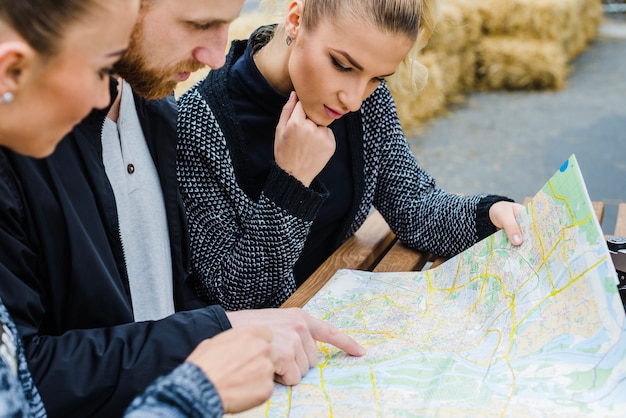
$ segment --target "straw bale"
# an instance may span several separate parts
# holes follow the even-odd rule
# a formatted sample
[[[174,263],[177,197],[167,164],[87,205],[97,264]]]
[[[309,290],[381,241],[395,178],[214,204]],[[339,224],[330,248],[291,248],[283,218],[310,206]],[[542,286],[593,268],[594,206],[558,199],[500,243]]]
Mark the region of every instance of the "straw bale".
[[[475,82],[476,52],[477,46],[482,38],[482,17],[477,11],[475,0],[442,0],[441,7],[441,16],[436,31],[424,51],[428,53],[433,53],[442,74],[442,89],[447,99],[453,96],[457,96],[462,92],[473,90]],[[455,97],[454,102],[459,102]]]
[[[443,13],[445,9],[443,5],[448,5],[458,11],[461,16],[465,35],[470,43],[478,43],[483,36],[482,27],[482,15],[478,12],[476,4],[477,4],[476,0],[442,0],[442,18],[448,15]]]
[[[502,36],[500,37],[492,36],[484,38],[478,49],[477,56],[477,88],[482,90],[487,89],[558,89],[563,87],[568,73],[567,58],[562,47],[554,41],[545,41]]]
[[[477,47],[464,51],[459,55],[460,59],[459,62],[460,71],[458,83],[459,81],[459,93],[464,92],[468,92],[474,90],[477,81],[477,76],[476,72],[477,68]]]
[[[255,11],[243,14],[233,21],[229,29],[229,40],[242,39],[247,39],[251,33],[259,27],[263,25],[279,22],[279,18],[272,16],[271,14],[260,11]]]
[[[434,52],[430,52],[438,64],[442,74],[441,87],[446,96],[458,93],[472,91],[476,82],[476,53],[478,46],[473,47],[455,54],[446,54],[438,51]]]
[[[602,0],[486,0],[476,5],[477,9],[483,18],[483,31],[488,35],[513,35],[560,42],[570,58],[575,56],[583,50],[588,41],[595,36],[602,16]]]
[[[443,86],[442,72],[433,53],[426,53],[420,58],[420,62],[425,65],[428,70],[428,81],[423,89],[418,93],[395,87],[402,77],[409,77],[408,70],[404,69],[396,73],[393,80],[390,80],[389,87],[395,102],[399,118],[405,130],[409,131],[419,127],[423,122],[436,116],[444,112],[446,100],[442,86]]]
[[[597,37],[600,25],[603,19],[603,6],[601,0],[582,0],[581,9],[581,13],[585,15],[585,19],[583,19],[581,33],[585,40],[585,44],[581,50],[578,53],[584,50],[589,41]],[[576,53],[576,51],[572,48],[572,52]],[[574,57],[576,55],[570,55],[570,57]]]
[[[461,87],[460,84],[461,83],[460,79],[462,71],[461,62],[462,57],[461,54],[450,55],[439,52],[432,52],[428,54],[426,59],[436,62],[439,69],[442,75],[441,78],[441,90],[445,95],[459,91]],[[469,71],[474,72],[474,66]]]
[[[518,34],[541,39],[562,40],[564,30],[568,30],[567,25],[579,18],[576,14],[580,9],[579,4],[584,0],[485,0],[477,4],[477,9],[483,17],[483,30],[490,35],[509,35]]]
[[[478,15],[468,7],[457,4],[463,0],[449,0],[441,4],[441,15],[434,32],[424,50],[446,54],[455,54],[473,47],[478,41],[480,37],[480,21],[472,21],[472,17],[477,19]]]
[[[603,19],[603,4],[601,0],[585,0],[581,8],[585,13],[588,19],[584,20],[585,26],[585,34],[588,40],[594,39],[597,36],[600,25]]]

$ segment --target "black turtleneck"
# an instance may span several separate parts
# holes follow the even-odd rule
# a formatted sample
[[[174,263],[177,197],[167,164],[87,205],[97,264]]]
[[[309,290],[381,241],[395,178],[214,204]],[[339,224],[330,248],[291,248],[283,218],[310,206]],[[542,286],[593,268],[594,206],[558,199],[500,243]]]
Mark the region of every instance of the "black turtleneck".
[[[245,160],[245,179],[238,179],[246,194],[255,200],[261,194],[274,161],[274,136],[282,108],[289,98],[274,89],[259,71],[252,57],[252,44],[249,43],[245,52],[233,65],[230,71],[228,89],[230,98],[244,136],[236,146],[241,151],[237,154]],[[324,185],[328,191],[328,197],[321,207],[312,225],[310,233],[300,257],[294,268],[296,282],[298,286],[335,250],[343,238],[346,222],[354,201],[354,186],[353,169],[345,119],[339,119],[330,126],[336,138],[336,152],[316,179]]]

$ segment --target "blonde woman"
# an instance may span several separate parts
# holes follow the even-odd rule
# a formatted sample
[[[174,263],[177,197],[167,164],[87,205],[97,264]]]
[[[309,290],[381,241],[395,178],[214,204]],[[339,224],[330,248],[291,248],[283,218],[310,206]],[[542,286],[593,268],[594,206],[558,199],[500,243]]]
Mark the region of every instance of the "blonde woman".
[[[234,41],[225,65],[187,92],[179,101],[178,177],[190,224],[193,264],[199,274],[197,289],[202,296],[229,309],[255,308],[280,305],[347,238],[360,227],[373,207],[378,209],[402,242],[413,248],[446,256],[458,253],[502,227],[514,244],[521,244],[521,234],[515,218],[522,206],[503,197],[489,195],[457,196],[436,188],[434,179],[420,168],[406,141],[386,81],[403,62],[414,67],[415,74],[423,74],[416,55],[436,27],[438,0],[293,0],[288,2],[283,23],[259,28],[247,41]]]

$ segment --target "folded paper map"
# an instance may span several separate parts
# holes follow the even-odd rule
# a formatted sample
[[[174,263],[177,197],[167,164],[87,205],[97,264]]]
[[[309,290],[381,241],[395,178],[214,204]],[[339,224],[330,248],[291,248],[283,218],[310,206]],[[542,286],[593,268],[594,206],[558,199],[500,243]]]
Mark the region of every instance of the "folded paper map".
[[[616,288],[617,276],[583,181],[576,158],[572,155],[530,202],[518,220],[524,231],[524,245],[513,247],[502,230],[436,268],[420,272],[376,273],[341,269],[304,307],[307,312],[334,325],[367,347],[366,357],[351,357],[330,345],[320,344],[318,364],[294,388],[277,385],[271,399],[262,406],[240,415],[267,417],[339,417],[488,416],[553,417],[626,416],[626,343],[624,309]]]

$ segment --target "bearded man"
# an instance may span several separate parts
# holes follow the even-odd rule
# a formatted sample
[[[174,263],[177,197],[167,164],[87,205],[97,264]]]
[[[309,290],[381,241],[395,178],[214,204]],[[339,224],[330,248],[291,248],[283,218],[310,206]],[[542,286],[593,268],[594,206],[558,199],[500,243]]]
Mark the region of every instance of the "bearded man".
[[[144,0],[130,47],[121,63],[112,72],[121,78],[110,77],[112,103],[108,109],[93,112],[62,141],[53,155],[41,161],[8,153],[12,179],[2,179],[14,200],[0,209],[0,237],[10,243],[11,250],[0,253],[0,268],[3,272],[0,295],[14,318],[25,345],[30,369],[50,416],[121,416],[128,403],[157,377],[169,372],[186,359],[199,342],[232,327],[260,324],[271,328],[274,336],[276,381],[295,385],[316,361],[316,339],[331,343],[353,355],[364,354],[360,345],[327,324],[312,318],[300,310],[267,310],[226,312],[219,306],[207,306],[194,295],[189,272],[189,251],[184,208],[178,190],[176,174],[176,106],[171,93],[175,85],[201,66],[219,67],[224,63],[228,24],[241,12],[245,0]],[[103,76],[106,83],[108,75],[98,67]],[[67,80],[67,88],[72,89],[72,80]]]

